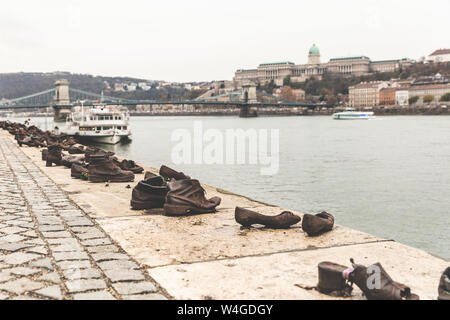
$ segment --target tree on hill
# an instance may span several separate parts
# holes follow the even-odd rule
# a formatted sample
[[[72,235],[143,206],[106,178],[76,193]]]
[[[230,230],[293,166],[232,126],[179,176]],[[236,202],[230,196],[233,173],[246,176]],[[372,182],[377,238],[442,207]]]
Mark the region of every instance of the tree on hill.
[[[447,93],[443,95],[442,97],[441,95],[440,101],[445,102],[446,102],[450,101],[450,92]]]
[[[419,96],[412,96],[414,97],[410,97],[408,100],[408,101],[410,105],[414,104],[419,100]]]
[[[280,96],[283,100],[290,101],[295,101],[297,100],[295,95],[292,90],[289,86],[283,86],[281,89]]]
[[[283,86],[290,86],[291,84],[291,76],[290,75],[286,76],[283,80]]]
[[[433,101],[434,100],[434,96],[430,95],[425,95],[423,98],[423,102],[425,103],[429,103]]]

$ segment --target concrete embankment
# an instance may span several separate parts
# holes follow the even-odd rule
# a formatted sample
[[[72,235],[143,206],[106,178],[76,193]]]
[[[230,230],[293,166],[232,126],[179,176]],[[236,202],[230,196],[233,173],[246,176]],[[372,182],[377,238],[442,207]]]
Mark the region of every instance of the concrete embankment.
[[[198,109],[186,111],[175,106],[172,108],[168,108],[164,110],[160,109],[149,111],[131,111],[131,116],[239,116],[240,108],[220,107],[199,107]],[[345,107],[337,107],[333,108],[319,107],[314,108],[285,106],[281,105],[279,106],[272,106],[258,107],[257,110],[258,115],[271,116],[297,116],[320,115],[332,115],[333,113],[345,111]],[[450,115],[450,108],[442,108],[439,106],[411,106],[407,107],[391,106],[375,106],[369,111],[373,111],[377,116],[398,115]]]
[[[335,226],[334,230],[318,237],[308,237],[299,226],[286,230],[272,230],[261,228],[241,229],[234,219],[234,208],[239,206],[270,215],[279,214],[283,209],[229,193],[211,186],[204,186],[208,197],[218,196],[223,199],[217,213],[182,217],[165,217],[162,210],[132,211],[129,205],[132,189],[144,175],[136,175],[135,183],[96,184],[70,178],[70,169],[62,167],[46,167],[38,148],[23,147],[19,149],[74,202],[91,218],[135,261],[140,265],[163,292],[176,299],[337,299],[320,293],[312,288],[317,285],[317,264],[322,261],[330,261],[350,266],[349,258],[354,258],[357,263],[368,265],[379,261],[394,280],[407,284],[423,299],[436,299],[439,280],[442,272],[449,265],[448,261],[394,241],[380,238],[339,225]],[[355,287],[353,299],[363,299],[361,291]],[[156,172],[154,168],[144,167],[149,171]],[[337,224],[340,216],[335,216]]]

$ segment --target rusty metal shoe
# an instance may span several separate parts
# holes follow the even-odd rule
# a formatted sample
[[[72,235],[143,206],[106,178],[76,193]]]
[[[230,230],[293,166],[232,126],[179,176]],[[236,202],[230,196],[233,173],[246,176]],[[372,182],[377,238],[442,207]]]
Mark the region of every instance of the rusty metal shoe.
[[[68,168],[71,168],[74,163],[78,163],[79,164],[84,162],[85,158],[85,156],[83,155],[72,155],[62,154],[61,163],[63,165]]]
[[[330,214],[326,212],[322,212],[316,215],[306,214],[303,216],[302,229],[310,236],[317,236],[329,231],[332,230],[334,223],[334,217]]]
[[[112,152],[108,152],[104,150],[97,147],[89,146],[84,151],[85,156],[85,160],[86,162],[90,162],[90,159],[91,155],[106,155],[109,157],[115,156],[113,155],[116,153]]]
[[[164,205],[164,211],[166,215],[173,216],[177,216],[190,214],[211,213],[216,212],[216,207],[221,203],[221,198],[217,197],[214,197],[210,199],[206,199],[205,195],[206,191],[201,186],[198,180],[190,179],[186,179],[182,180],[173,180],[168,183],[169,191],[166,197],[166,202]]]
[[[180,180],[191,179],[190,177],[181,172],[179,172],[164,165],[162,165],[159,171],[160,176],[162,176],[165,180],[169,181],[173,179],[176,180]]]
[[[88,168],[89,181],[94,182],[130,182],[134,181],[134,176],[133,172],[129,171],[125,171],[121,169],[116,165],[112,161],[107,154],[90,154],[90,162]]]
[[[47,160],[48,150],[49,149],[42,149],[41,152],[42,156],[42,160],[45,161]]]
[[[393,280],[379,263],[374,264],[368,267],[354,263],[353,258],[351,260],[354,270],[348,274],[348,280],[352,283],[354,283],[361,289],[368,300],[419,300],[419,296],[412,293],[409,287]]]
[[[51,145],[48,147],[48,151],[46,159],[46,165],[47,167],[51,167],[53,163],[58,166],[61,165],[62,156],[61,152],[62,150],[60,146],[58,145]]]
[[[295,224],[301,221],[300,217],[288,211],[285,211],[275,216],[271,216],[265,215],[246,209],[239,207],[235,207],[235,220],[240,224],[245,227],[249,227],[254,224],[258,224],[263,225],[268,228],[277,229],[286,229]]]
[[[68,149],[69,154],[84,154],[85,151],[83,146],[70,146]]]
[[[78,179],[87,180],[88,180],[88,167],[87,169],[88,164],[86,163],[73,163],[71,167],[71,177]]]
[[[352,286],[348,282],[346,278],[349,273],[353,271],[353,268],[349,268],[345,266],[331,262],[326,261],[318,264],[318,281],[317,290],[322,293],[333,296],[342,297],[347,297],[351,296]]]
[[[119,162],[117,158],[113,158],[114,163],[119,166],[122,170],[131,171],[136,174],[139,174],[143,172],[144,170],[141,166],[137,165],[133,160],[127,160],[125,159]]]
[[[169,190],[166,183],[162,177],[157,176],[139,182],[135,187],[132,192],[132,198],[130,203],[133,210],[138,210],[158,208],[163,208],[165,201],[166,196]]]
[[[27,135],[22,138],[19,137],[17,141],[19,145],[19,146],[26,145],[32,147],[33,147],[37,146],[33,140],[31,136],[30,136]]]
[[[438,300],[443,300],[450,301],[450,267],[448,267],[441,276],[439,285],[438,290]]]
[[[145,171],[144,180],[146,180],[153,177],[158,177],[158,175],[148,171],[146,173]]]

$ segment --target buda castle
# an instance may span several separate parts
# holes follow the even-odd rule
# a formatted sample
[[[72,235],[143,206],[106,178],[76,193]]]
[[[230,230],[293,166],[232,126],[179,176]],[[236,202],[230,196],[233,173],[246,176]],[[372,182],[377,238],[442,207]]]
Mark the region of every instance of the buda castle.
[[[296,65],[292,62],[284,61],[285,62],[266,63],[260,64],[257,69],[240,69],[235,72],[234,81],[240,83],[250,81],[263,84],[268,82],[274,79],[275,84],[281,86],[285,77],[290,76],[291,82],[303,82],[309,78],[314,77],[319,80],[325,72],[356,76],[379,72],[392,72],[403,66],[411,65],[413,61],[407,58],[396,60],[371,61],[367,56],[353,56],[333,58],[326,63],[321,63],[319,48],[314,44],[310,49],[308,55],[308,63]]]

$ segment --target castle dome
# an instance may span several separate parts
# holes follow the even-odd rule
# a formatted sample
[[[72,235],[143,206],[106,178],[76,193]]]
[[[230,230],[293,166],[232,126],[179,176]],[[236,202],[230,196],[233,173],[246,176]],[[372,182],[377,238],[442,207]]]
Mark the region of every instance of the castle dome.
[[[320,54],[319,48],[314,44],[312,44],[314,45],[310,48],[309,53],[310,54]]]

